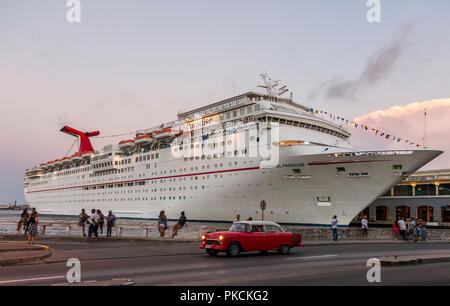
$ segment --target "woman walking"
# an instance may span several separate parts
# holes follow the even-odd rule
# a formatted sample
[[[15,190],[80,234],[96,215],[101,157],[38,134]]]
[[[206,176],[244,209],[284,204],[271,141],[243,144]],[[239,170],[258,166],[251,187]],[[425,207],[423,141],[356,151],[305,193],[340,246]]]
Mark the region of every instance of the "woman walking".
[[[28,239],[28,244],[30,244],[30,243],[34,245],[35,239],[38,233],[37,227],[38,223],[38,213],[37,213],[35,208],[32,208],[32,211],[27,221],[27,225],[29,234]]]
[[[97,215],[99,216],[99,220],[98,224],[100,229],[100,233],[103,234],[103,229],[105,218],[102,212],[100,211],[102,210],[97,209]]]

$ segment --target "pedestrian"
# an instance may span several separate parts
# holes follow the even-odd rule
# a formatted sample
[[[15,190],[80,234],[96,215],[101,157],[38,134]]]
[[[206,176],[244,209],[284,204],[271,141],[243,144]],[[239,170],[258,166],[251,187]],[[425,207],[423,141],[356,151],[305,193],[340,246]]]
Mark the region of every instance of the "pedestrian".
[[[98,229],[99,217],[95,209],[92,209],[91,211],[91,215],[88,219],[89,226],[88,231],[88,236],[87,241],[91,240],[92,238],[92,236],[93,232],[95,236],[98,241]]]
[[[99,217],[99,223],[100,233],[103,234],[103,229],[105,218],[102,212],[100,211],[102,210],[97,209],[97,214]]]
[[[407,226],[405,222],[403,217],[398,220],[398,226],[401,238],[405,240],[407,240]]]
[[[368,236],[368,220],[366,215],[365,214],[361,222],[362,226],[362,229],[363,237],[367,238]]]
[[[395,240],[398,240],[399,234],[399,224],[398,226],[399,219],[397,215],[396,219],[393,224],[394,234]]]
[[[20,219],[19,219],[17,227],[17,230],[20,234],[20,230],[22,226],[24,230],[24,235],[26,235],[28,230],[27,227],[27,221],[29,217],[29,213],[28,213],[27,209],[24,209],[21,215],[20,214]]]
[[[252,217],[250,217],[246,220],[249,221],[253,221]]]
[[[107,225],[107,237],[111,237],[112,231],[113,226],[115,225],[116,217],[112,212],[111,209],[108,213],[108,216],[106,217]]]
[[[158,220],[158,228],[160,235],[160,237],[164,237],[165,235],[165,230],[169,229],[168,228],[167,223],[167,218],[165,214],[165,211],[160,211],[159,217]]]
[[[236,217],[234,221],[234,224],[236,222],[240,222],[240,215],[238,215],[240,214],[236,215]]]
[[[186,218],[185,213],[186,212],[182,211],[178,221],[176,225],[174,226],[172,234],[172,238],[173,238],[177,235],[177,231],[182,228],[186,225],[187,226],[186,222]]]
[[[333,237],[333,239],[336,243],[338,240],[338,235],[337,231],[338,225],[338,220],[336,215],[334,215],[331,221],[331,226]]]
[[[415,218],[413,218],[411,219],[410,228],[410,234],[409,239],[415,239],[413,240],[417,241],[416,230],[416,223]]]
[[[422,221],[420,225],[421,231],[421,237],[422,241],[426,241],[427,239],[427,233],[426,226],[426,222]]]
[[[409,219],[406,219],[406,231],[405,235],[406,239],[404,240],[409,240],[411,235],[411,219],[407,218]]]
[[[28,244],[30,244],[30,243],[34,245],[35,239],[38,233],[38,214],[36,210],[36,208],[32,208],[32,211],[28,218],[27,222],[28,232]]]
[[[83,237],[87,236],[86,235],[85,230],[85,225],[89,217],[87,213],[86,214],[85,209],[82,209],[80,215],[78,216],[79,220],[79,224],[82,228]]]

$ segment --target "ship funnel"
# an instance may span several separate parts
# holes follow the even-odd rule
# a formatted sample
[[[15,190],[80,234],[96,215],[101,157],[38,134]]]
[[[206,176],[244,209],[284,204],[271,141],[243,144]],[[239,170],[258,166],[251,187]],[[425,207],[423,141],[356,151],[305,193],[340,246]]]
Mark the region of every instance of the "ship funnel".
[[[75,129],[68,126],[64,126],[60,131],[73,136],[78,137],[79,137],[80,142],[79,143],[79,147],[78,154],[82,154],[86,152],[93,152],[94,150],[90,141],[89,137],[96,136],[97,136],[101,133],[99,131],[89,132],[83,132]]]

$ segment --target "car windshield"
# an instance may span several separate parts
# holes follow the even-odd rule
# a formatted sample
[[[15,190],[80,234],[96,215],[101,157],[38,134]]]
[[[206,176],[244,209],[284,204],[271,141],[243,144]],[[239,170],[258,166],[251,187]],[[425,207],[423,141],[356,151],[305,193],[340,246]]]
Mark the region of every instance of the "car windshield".
[[[234,232],[248,232],[248,224],[242,223],[234,223],[229,230],[229,231]]]

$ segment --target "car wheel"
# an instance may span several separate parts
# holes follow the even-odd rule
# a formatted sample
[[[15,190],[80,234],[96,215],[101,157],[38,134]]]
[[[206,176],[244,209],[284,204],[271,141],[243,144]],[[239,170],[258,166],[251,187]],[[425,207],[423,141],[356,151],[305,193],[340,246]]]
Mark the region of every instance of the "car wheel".
[[[216,255],[220,252],[217,250],[211,249],[207,249],[206,251],[208,255],[213,256],[218,256]]]
[[[288,254],[290,250],[290,246],[288,245],[281,245],[279,251],[279,253],[283,255],[287,255]]]
[[[237,242],[234,242],[230,243],[226,252],[229,257],[234,257],[238,255],[239,255],[240,251],[240,246]]]

